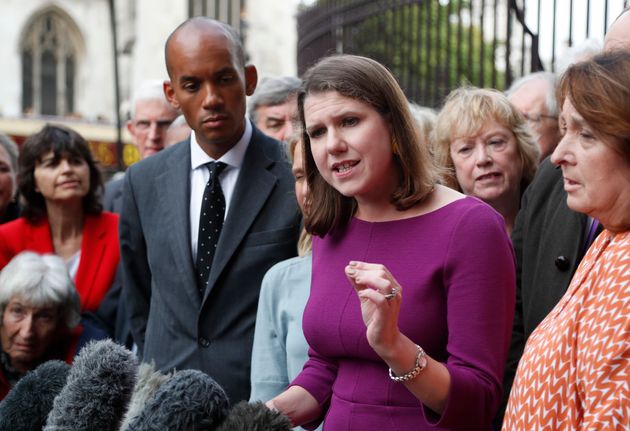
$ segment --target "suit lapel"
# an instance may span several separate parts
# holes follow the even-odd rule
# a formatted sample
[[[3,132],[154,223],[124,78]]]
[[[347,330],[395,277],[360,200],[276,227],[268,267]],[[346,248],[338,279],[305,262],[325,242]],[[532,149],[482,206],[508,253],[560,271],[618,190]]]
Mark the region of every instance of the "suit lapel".
[[[264,143],[260,141],[259,137],[260,132],[255,129],[243,161],[228,213],[217,247],[217,254],[215,255],[204,296],[205,301],[220,275],[245,237],[252,224],[258,215],[275,186],[278,178],[267,169],[275,162],[266,156],[263,150]]]
[[[191,168],[190,153],[190,142],[188,138],[185,144],[180,144],[175,148],[166,162],[166,170],[155,180],[160,199],[160,208],[164,209],[165,223],[159,225],[167,226],[167,231],[163,233],[170,237],[169,243],[172,244],[175,268],[185,277],[182,281],[186,291],[195,301],[199,303],[199,295],[196,283],[194,265],[192,259],[190,239],[190,221],[189,217],[190,199],[190,172]]]

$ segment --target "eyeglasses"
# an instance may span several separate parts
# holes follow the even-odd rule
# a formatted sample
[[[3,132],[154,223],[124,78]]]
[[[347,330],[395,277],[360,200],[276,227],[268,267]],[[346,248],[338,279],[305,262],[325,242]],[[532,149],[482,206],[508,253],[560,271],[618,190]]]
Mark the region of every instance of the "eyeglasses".
[[[160,129],[166,129],[172,124],[173,120],[156,120],[152,121],[146,120],[139,120],[135,122],[135,127],[140,130],[144,131],[149,129],[150,128],[152,124],[156,124],[157,128]]]
[[[531,122],[532,123],[538,123],[542,121],[542,119],[551,119],[556,120],[559,118],[556,116],[544,114],[531,114],[523,113],[523,115],[527,121]]]

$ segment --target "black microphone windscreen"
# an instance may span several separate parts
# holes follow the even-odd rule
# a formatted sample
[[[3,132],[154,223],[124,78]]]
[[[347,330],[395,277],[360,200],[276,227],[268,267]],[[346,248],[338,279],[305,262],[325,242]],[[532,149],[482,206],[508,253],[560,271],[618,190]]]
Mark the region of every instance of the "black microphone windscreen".
[[[228,414],[226,418],[216,430],[217,431],[291,431],[292,427],[289,418],[277,411],[271,410],[262,402],[249,403],[242,401],[234,406]]]
[[[55,399],[44,430],[49,431],[80,431],[97,430],[102,431],[117,430],[130,398],[137,374],[137,362],[133,353],[110,340],[106,339],[90,343],[84,347],[76,358],[68,376],[66,385]]]
[[[221,386],[209,376],[199,370],[182,370],[176,372],[174,376],[160,387],[151,399],[147,402],[143,411],[130,422],[128,429],[135,431],[164,430],[182,430],[193,431],[212,430],[223,420],[229,407],[229,402],[227,396]]]
[[[60,393],[66,382],[70,367],[67,363],[57,360],[52,360],[42,364],[22,377],[0,404],[0,431],[24,431],[41,430],[53,405],[54,398]]]

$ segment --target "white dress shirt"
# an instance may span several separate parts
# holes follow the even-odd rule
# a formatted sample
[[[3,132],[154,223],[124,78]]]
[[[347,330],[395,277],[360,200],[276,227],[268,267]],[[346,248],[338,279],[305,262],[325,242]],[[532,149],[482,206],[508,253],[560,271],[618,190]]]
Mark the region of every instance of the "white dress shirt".
[[[68,272],[71,278],[75,281],[79,266],[81,257],[81,250],[79,250],[73,255],[65,261]]]
[[[245,119],[245,129],[243,134],[235,146],[217,160],[210,157],[198,144],[194,130],[192,131],[190,140],[191,158],[191,165],[190,182],[191,186],[190,201],[190,223],[191,247],[193,262],[196,261],[198,234],[202,200],[206,184],[209,179],[209,171],[204,165],[209,162],[221,161],[227,165],[220,175],[219,178],[226,203],[226,208],[225,217],[227,217],[235,187],[247,148],[251,139],[253,129],[249,120]]]

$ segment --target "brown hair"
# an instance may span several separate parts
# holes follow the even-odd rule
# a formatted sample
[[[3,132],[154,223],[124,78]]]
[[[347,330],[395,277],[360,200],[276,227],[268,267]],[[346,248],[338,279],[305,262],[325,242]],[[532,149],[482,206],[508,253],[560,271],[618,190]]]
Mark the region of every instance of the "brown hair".
[[[539,151],[525,119],[519,111],[511,105],[506,96],[498,91],[467,86],[455,89],[448,96],[444,106],[440,112],[434,130],[434,141],[437,161],[439,165],[447,169],[447,174],[444,179],[444,184],[456,190],[461,191],[455,172],[454,164],[450,152],[451,142],[458,138],[477,135],[488,121],[494,120],[513,132],[516,141],[522,167],[521,194],[534,177],[538,165]]]
[[[558,98],[562,106],[567,96],[578,112],[593,129],[597,133],[616,138],[611,141],[615,143],[615,149],[621,153],[626,159],[630,161],[630,51],[624,50],[617,50],[600,54],[587,61],[575,64],[566,71],[561,79],[558,91]]]
[[[52,151],[55,159],[69,155],[78,157],[86,161],[89,168],[90,186],[88,193],[83,199],[83,209],[86,214],[100,214],[102,210],[102,205],[100,201],[100,194],[102,187],[102,176],[93,158],[87,142],[83,137],[73,130],[58,125],[46,125],[38,132],[28,138],[23,145],[19,158],[19,189],[24,199],[25,203],[22,214],[28,221],[35,222],[46,215],[46,207],[45,198],[38,192],[34,175],[35,168],[45,154]]]
[[[369,58],[351,55],[335,55],[321,60],[305,73],[303,86],[298,95],[298,105],[300,121],[305,130],[304,103],[309,94],[336,92],[343,96],[368,104],[391,123],[391,134],[398,150],[393,159],[399,171],[400,182],[390,197],[391,203],[400,211],[410,208],[423,200],[433,190],[439,173],[429,154],[427,143],[422,140],[414,120],[410,112],[407,100],[392,74],[381,64]],[[310,213],[306,216],[305,228],[314,235],[323,236],[335,229],[343,229],[357,209],[354,198],[344,196],[326,182],[318,171],[312,154],[308,135],[303,132],[305,168],[309,189]]]

